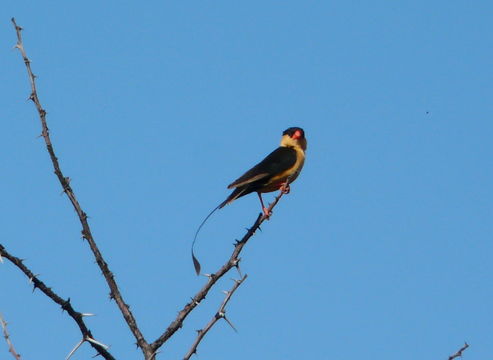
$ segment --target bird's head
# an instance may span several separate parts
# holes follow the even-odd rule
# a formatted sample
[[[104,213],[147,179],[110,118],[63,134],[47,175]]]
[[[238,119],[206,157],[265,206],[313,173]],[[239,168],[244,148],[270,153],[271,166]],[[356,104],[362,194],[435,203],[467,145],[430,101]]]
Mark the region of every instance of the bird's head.
[[[305,136],[304,129],[297,127],[290,127],[284,131],[281,141],[281,146],[290,147],[300,147],[304,151],[307,147],[307,142]]]

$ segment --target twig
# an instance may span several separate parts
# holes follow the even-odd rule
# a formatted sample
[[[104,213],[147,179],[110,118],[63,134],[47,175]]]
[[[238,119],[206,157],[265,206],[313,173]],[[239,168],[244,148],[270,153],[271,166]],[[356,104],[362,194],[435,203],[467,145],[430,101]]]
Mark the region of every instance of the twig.
[[[448,357],[448,360],[452,360],[458,357],[462,357],[462,353],[469,347],[469,343],[468,345],[467,342],[465,342],[463,347],[459,349],[456,353]]]
[[[87,241],[98,265],[100,268],[110,289],[110,298],[115,300],[124,318],[136,340],[138,345],[142,350],[147,360],[151,354],[149,346],[141,332],[129,307],[124,301],[113,275],[108,266],[95,242],[87,219],[87,215],[82,209],[70,184],[70,179],[63,174],[53,148],[46,120],[46,112],[41,104],[37,93],[35,77],[31,69],[31,63],[25,51],[21,34],[22,28],[16,24],[15,20],[13,17],[11,20],[15,28],[17,36],[17,42],[16,47],[20,52],[24,61],[31,87],[31,92],[29,99],[33,101],[38,112],[42,128],[42,136],[45,142],[56,175],[64,191],[71,202],[79,218],[82,228],[82,235]]]
[[[0,255],[4,257],[8,260],[23,272],[33,285],[33,290],[37,288],[56,303],[61,306],[62,310],[65,310],[68,314],[77,324],[84,338],[91,337],[89,338],[94,338],[91,332],[86,325],[83,319],[83,314],[75,310],[70,303],[70,298],[65,300],[58,295],[42,281],[25,265],[21,259],[12,255],[0,243]],[[104,347],[97,344],[91,343],[91,346],[102,356],[107,360],[116,360]]]
[[[177,330],[181,328],[185,319],[206,296],[215,283],[232,268],[238,266],[240,260],[239,255],[248,241],[260,227],[260,226],[268,217],[260,213],[257,217],[252,227],[247,230],[247,232],[242,239],[236,242],[233,252],[230,258],[216,273],[209,275],[208,281],[187,304],[183,308],[178,314],[174,321],[173,320],[163,334],[152,343],[150,345],[154,352],[162,346]],[[275,198],[268,208],[268,213],[270,213],[285,193],[281,192]]]
[[[236,330],[229,320],[225,317],[225,309],[227,304],[236,290],[244,281],[247,277],[246,273],[240,280],[234,280],[235,282],[234,286],[230,290],[226,292],[226,296],[216,313],[209,322],[204,328],[197,331],[198,333],[197,337],[187,354],[185,355],[184,360],[190,359],[192,355],[196,353],[199,344],[208,332],[215,324],[215,323],[221,319],[225,319],[232,328],[236,331]]]
[[[9,351],[16,360],[21,360],[21,356],[16,351],[10,339],[10,337],[7,328],[7,323],[1,314],[0,315],[0,326],[2,327],[3,331],[3,335],[5,339],[9,349]]]

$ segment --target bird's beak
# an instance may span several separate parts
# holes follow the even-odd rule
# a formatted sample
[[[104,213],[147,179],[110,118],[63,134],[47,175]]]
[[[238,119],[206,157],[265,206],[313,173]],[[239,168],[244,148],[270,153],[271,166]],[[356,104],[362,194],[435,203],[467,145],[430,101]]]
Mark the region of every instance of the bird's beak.
[[[295,140],[299,139],[299,137],[300,139],[302,135],[300,131],[298,130],[296,130],[292,137]]]

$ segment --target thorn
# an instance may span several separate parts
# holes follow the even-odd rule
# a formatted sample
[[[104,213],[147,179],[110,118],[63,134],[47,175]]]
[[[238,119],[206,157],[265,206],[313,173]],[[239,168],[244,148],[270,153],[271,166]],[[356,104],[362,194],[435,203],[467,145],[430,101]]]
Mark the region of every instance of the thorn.
[[[86,340],[92,343],[93,344],[100,346],[107,350],[109,349],[109,346],[106,345],[88,336],[86,336],[85,340]]]
[[[69,308],[70,304],[70,298],[66,298],[68,299],[61,305],[62,311],[62,312],[67,310]]]
[[[237,329],[235,327],[227,317],[226,319],[226,317],[223,313],[223,316],[224,320],[228,323],[235,332],[238,333]]]
[[[242,274],[239,264],[239,263],[241,259],[242,258],[237,258],[239,259],[235,260],[235,262],[234,266],[237,270],[240,277],[243,277]]]
[[[61,195],[66,192],[67,192],[67,190],[70,185],[70,181],[71,181],[70,177],[66,177],[64,178],[65,184],[63,184],[63,190],[60,192],[60,196]]]
[[[222,291],[225,295],[229,295],[229,291],[224,290]]]
[[[235,258],[237,259],[233,259],[232,262],[232,266],[237,267],[238,267],[239,262],[240,260],[240,258]]]
[[[217,276],[213,273],[208,274],[210,273],[203,273],[205,274],[201,274],[204,276],[208,278],[210,279],[208,280],[211,280],[215,278]]]
[[[83,343],[85,340],[83,339],[79,341],[74,348],[73,348],[65,359],[65,360],[69,360],[72,356]]]

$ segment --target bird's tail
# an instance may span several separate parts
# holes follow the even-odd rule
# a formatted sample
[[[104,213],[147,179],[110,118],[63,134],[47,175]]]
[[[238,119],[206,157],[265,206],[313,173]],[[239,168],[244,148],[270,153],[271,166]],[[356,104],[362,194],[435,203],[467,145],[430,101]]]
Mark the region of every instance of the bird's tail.
[[[195,233],[191,248],[192,258],[195,270],[198,276],[200,273],[201,266],[194,254],[194,246],[197,239],[197,237],[201,229],[206,222],[211,216],[214,212],[222,207],[224,203],[221,203],[221,204],[215,207],[205,218],[199,226]]]
[[[236,188],[226,199],[226,200],[221,203],[212,210],[205,218],[199,226],[195,233],[191,248],[192,258],[195,270],[198,276],[200,274],[201,266],[194,253],[194,246],[198,235],[200,231],[203,226],[212,215],[215,211],[222,208],[229,203],[230,203],[239,197],[246,195],[245,192],[246,188],[244,187],[242,188]]]
[[[238,198],[242,196],[248,194],[246,193],[247,187],[240,187],[238,188],[237,188],[227,197],[225,201],[224,201],[217,207],[220,209],[224,207],[226,205],[232,202]]]

